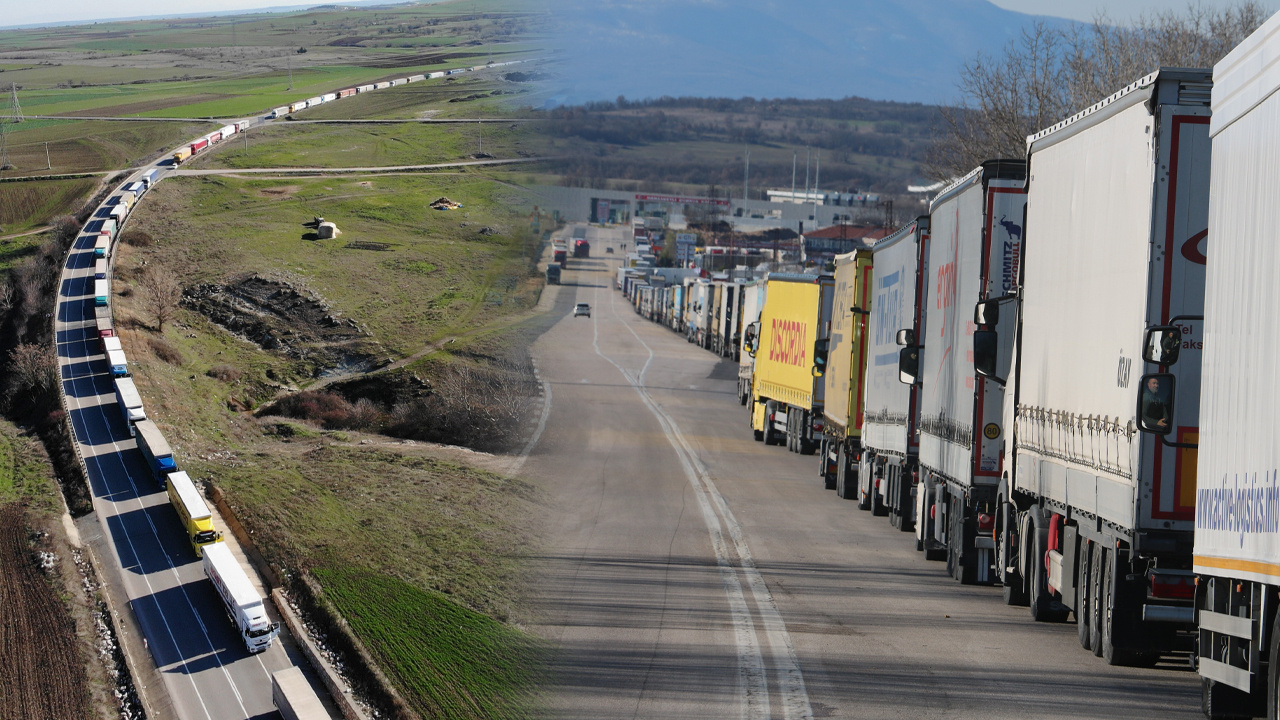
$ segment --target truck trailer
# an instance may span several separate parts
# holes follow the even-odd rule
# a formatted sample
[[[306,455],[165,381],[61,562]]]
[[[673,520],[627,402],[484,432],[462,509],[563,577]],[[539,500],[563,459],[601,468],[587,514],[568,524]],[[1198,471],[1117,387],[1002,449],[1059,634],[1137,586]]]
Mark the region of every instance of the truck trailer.
[[[561,282],[561,274],[562,270],[559,264],[552,263],[547,265],[545,272],[546,283],[549,284],[559,285]]]
[[[271,622],[266,612],[264,601],[225,542],[219,542],[205,547],[203,555],[203,568],[223,602],[228,615],[236,626],[247,649],[252,653],[262,652],[268,649],[279,631],[279,624]]]
[[[926,335],[917,338],[920,351],[914,376],[922,385],[919,427],[919,484],[916,495],[917,535],[926,550],[945,556],[949,575],[965,584],[995,582],[994,510],[1001,474],[1003,386],[989,377],[976,376],[973,362],[975,325],[969,320],[978,302],[1012,297],[1021,247],[1025,198],[1024,183],[1026,163],[1022,160],[988,161],[939,193],[930,206],[931,237],[926,278],[931,294],[924,306]],[[1006,315],[1003,325],[991,318],[991,328],[1007,341],[995,374],[1007,378],[1011,351],[1012,318]]]
[[[1199,445],[1195,474],[1175,481],[1174,494],[1187,507],[1194,496],[1194,604],[1198,625],[1196,666],[1203,679],[1203,707],[1210,718],[1276,716],[1280,681],[1280,630],[1277,598],[1280,593],[1280,453],[1276,441],[1280,388],[1277,384],[1280,293],[1272,277],[1280,266],[1280,252],[1275,243],[1276,192],[1280,185],[1280,149],[1275,130],[1280,113],[1280,79],[1269,64],[1280,49],[1280,15],[1271,18],[1215,66],[1210,133],[1212,152],[1207,233],[1174,237],[1183,243],[1178,253],[1207,263],[1203,335],[1195,321],[1176,321],[1163,345],[1178,350],[1148,370],[1175,369],[1203,353],[1198,438],[1177,425],[1176,436]],[[1179,378],[1172,417],[1191,418],[1181,405],[1197,404]]]
[[[765,301],[767,283],[763,280],[757,280],[744,286],[743,291],[744,298],[743,309],[743,329],[739,352],[738,387],[738,398],[741,405],[747,405],[752,396],[752,387],[755,359],[752,349],[758,336],[760,315]]]
[[[991,299],[975,307],[974,361],[978,374],[1007,384],[1001,433],[1005,448],[995,503],[981,511],[991,514],[1006,602],[1027,602],[1036,621],[1062,621],[1074,610],[1081,644],[1113,664],[1150,664],[1176,645],[1177,630],[1192,628],[1192,564],[1205,264],[1197,244],[1208,228],[1210,73],[1206,70],[1160,69],[1084,111],[1028,138],[1027,203],[1021,277],[1015,303]],[[1176,364],[1157,362],[1149,343],[1168,337],[1177,326],[1187,341]],[[1002,379],[997,369],[1006,331],[1014,333],[1012,374]],[[995,323],[1011,312],[1017,316],[1012,330],[997,330]]]
[[[183,471],[169,473],[167,493],[169,499],[183,525],[189,541],[197,557],[203,557],[205,547],[211,544],[221,542],[223,536],[213,527],[212,514],[204,499],[197,490],[187,473]]]
[[[816,352],[824,374],[823,432],[820,443],[820,472],[828,489],[835,489],[840,498],[852,499],[856,495],[857,483],[856,468],[861,459],[864,416],[865,375],[867,362],[867,323],[870,313],[873,276],[873,257],[869,248],[836,256],[830,333],[825,345]]]
[[[153,477],[162,488],[166,487],[168,475],[178,470],[172,451],[163,435],[152,420],[144,420],[135,424],[137,432],[137,445],[147,461]]]
[[[867,333],[868,355],[865,378],[862,454],[856,470],[858,508],[879,515],[890,515],[898,527],[912,528],[918,525],[915,511],[918,479],[920,388],[916,382],[903,383],[899,369],[904,357],[918,361],[920,351],[912,346],[916,337],[925,337],[924,308],[928,298],[929,216],[921,216],[872,246],[874,277]],[[856,472],[848,465],[836,468],[847,475]],[[917,550],[926,549],[917,536]]]
[[[132,378],[126,377],[120,377],[113,380],[116,398],[131,436],[136,436],[135,423],[146,419],[145,413],[140,395]]]
[[[330,716],[316,693],[309,684],[301,669],[296,666],[291,666],[272,673],[272,701],[283,720],[330,720]]]
[[[102,306],[100,307],[95,307],[95,325],[99,339],[115,336],[110,306]]]
[[[94,303],[96,307],[102,307],[108,305],[110,294],[110,281],[106,279],[95,279],[93,282]]]
[[[824,391],[823,379],[815,374],[814,352],[816,342],[825,339],[831,316],[834,283],[832,275],[815,275],[770,273],[767,278],[767,296],[758,325],[753,350],[755,357],[752,393],[752,429],[755,438],[771,445],[784,443],[789,451],[810,454],[816,451],[820,429],[815,433],[815,420],[820,423]]]

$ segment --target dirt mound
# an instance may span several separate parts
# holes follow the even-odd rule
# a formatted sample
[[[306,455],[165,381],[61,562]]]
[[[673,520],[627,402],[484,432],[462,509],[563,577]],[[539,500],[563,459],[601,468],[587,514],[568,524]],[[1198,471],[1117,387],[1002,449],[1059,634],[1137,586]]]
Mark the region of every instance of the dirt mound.
[[[0,633],[0,685],[5,691],[0,697],[0,718],[16,719],[89,717],[87,681],[82,660],[76,647],[73,624],[59,598],[40,569],[40,559],[28,543],[28,526],[21,506],[17,503],[0,506],[0,574],[0,607],[4,608],[4,621]]]
[[[264,349],[313,364],[316,376],[331,368],[375,367],[376,346],[354,320],[340,318],[333,314],[323,299],[288,283],[256,276],[242,278],[226,284],[204,284],[185,290],[183,304],[204,315],[216,324]]]

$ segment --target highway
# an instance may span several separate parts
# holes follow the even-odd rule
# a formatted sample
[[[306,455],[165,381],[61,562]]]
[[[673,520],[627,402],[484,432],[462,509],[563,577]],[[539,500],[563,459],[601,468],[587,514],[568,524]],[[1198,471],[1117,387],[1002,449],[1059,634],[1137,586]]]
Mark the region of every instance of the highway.
[[[161,672],[175,716],[184,719],[256,718],[274,714],[270,686],[270,673],[304,661],[294,650],[292,658],[280,641],[264,653],[250,656],[187,540],[186,533],[130,435],[115,399],[113,385],[93,321],[93,235],[80,235],[69,254],[60,287],[55,327],[61,373],[70,417],[91,484],[95,511],[112,550],[121,572],[123,586],[157,668]],[[96,232],[102,220],[97,216],[86,225],[86,232]]]
[[[538,633],[553,645],[554,686],[548,689],[548,718],[1038,718],[1200,718],[1200,682],[1184,655],[1166,658],[1154,669],[1113,668],[1079,647],[1075,624],[1036,624],[1026,608],[1003,606],[999,587],[962,586],[914,550],[914,538],[823,488],[815,459],[753,441],[746,409],[736,402],[736,367],[637,315],[612,285],[622,253],[604,254],[604,246],[630,240],[628,230],[589,229],[593,257],[569,262],[548,328],[532,347],[551,404],[544,432],[522,471],[550,495],[545,545],[536,563]],[[570,316],[575,302],[591,303],[591,318]]]

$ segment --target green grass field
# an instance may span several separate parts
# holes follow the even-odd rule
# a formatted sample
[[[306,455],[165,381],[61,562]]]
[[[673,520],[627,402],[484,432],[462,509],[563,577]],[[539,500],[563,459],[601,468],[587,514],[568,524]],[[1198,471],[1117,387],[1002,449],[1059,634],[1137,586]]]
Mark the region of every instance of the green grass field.
[[[458,605],[437,593],[428,592],[383,574],[349,566],[318,569],[316,573],[329,598],[360,636],[372,644],[380,666],[409,691],[412,707],[424,717],[453,720],[529,717],[527,704],[540,678],[534,670],[540,658],[540,647],[532,638]]]
[[[61,510],[59,492],[52,475],[52,469],[37,441],[23,436],[17,428],[7,421],[0,421],[0,504],[21,500],[31,509],[42,514],[54,514]]]
[[[0,183],[0,236],[21,233],[41,226],[49,219],[60,215],[74,213],[97,184],[97,180],[92,178],[62,180]],[[10,240],[0,240],[0,267],[7,267],[15,262],[14,253],[21,253],[20,248],[34,241],[29,238],[17,238]]]

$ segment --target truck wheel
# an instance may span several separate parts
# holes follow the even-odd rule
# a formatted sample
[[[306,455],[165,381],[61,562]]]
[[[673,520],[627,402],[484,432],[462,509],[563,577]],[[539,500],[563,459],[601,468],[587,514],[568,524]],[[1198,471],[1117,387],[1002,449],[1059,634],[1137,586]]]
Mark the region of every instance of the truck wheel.
[[[824,439],[821,443],[818,454],[820,458],[820,473],[824,480],[824,488],[828,490],[838,490],[840,462],[843,457],[842,453],[843,443],[837,448],[836,457],[833,463],[831,456],[831,440]],[[835,464],[835,471],[831,472],[831,466]]]
[[[773,425],[773,422],[771,417],[772,413],[766,411],[765,426],[762,432],[764,445],[773,446],[780,444],[780,440],[777,432]]]
[[[1100,543],[1090,543],[1091,550],[1090,565],[1090,581],[1087,611],[1090,617],[1090,648],[1097,657],[1102,657],[1102,624],[1104,620],[1101,600],[1105,578],[1106,548]]]
[[[1137,650],[1123,646],[1120,627],[1131,632],[1139,631],[1140,621],[1135,615],[1134,608],[1126,593],[1122,593],[1118,585],[1119,581],[1115,552],[1109,549],[1106,553],[1104,586],[1099,596],[1102,618],[1102,656],[1110,666],[1151,667],[1159,661],[1159,651],[1151,649]]]
[[[1253,704],[1251,696],[1235,688],[1206,678],[1202,678],[1202,710],[1208,720],[1245,720],[1255,717],[1255,713],[1247,709]],[[1268,702],[1268,719],[1276,718],[1273,712],[1275,700],[1273,692]],[[1275,673],[1269,671],[1269,677]]]
[[[849,465],[849,458],[843,442],[838,449],[836,490],[837,496],[843,499],[853,499],[857,497],[856,485],[857,475]]]
[[[873,475],[868,484],[871,496],[871,511],[874,516],[888,516],[889,510],[885,503],[881,490],[876,483],[877,478]],[[883,483],[883,478],[880,482]]]
[[[1090,603],[1092,596],[1089,586],[1091,578],[1089,563],[1092,553],[1092,544],[1087,540],[1081,537],[1075,564],[1077,571],[1075,608],[1074,612],[1077,624],[1078,638],[1082,648],[1092,650],[1092,614],[1090,610]]]
[[[753,428],[753,437],[755,441],[763,441],[764,437],[764,431],[754,430]]]
[[[1067,618],[1067,610],[1054,607],[1053,593],[1048,589],[1045,563],[1048,546],[1048,524],[1040,510],[1033,508],[1031,512],[1032,528],[1029,540],[1033,543],[1030,561],[1030,608],[1032,618],[1038,622],[1064,622]]]
[[[1028,602],[1021,566],[1018,561],[1019,554],[1017,550],[1018,534],[1018,514],[1014,505],[1002,499],[1000,505],[1000,523],[998,540],[999,566],[1002,582],[1002,599],[1007,606],[1026,606]]]

